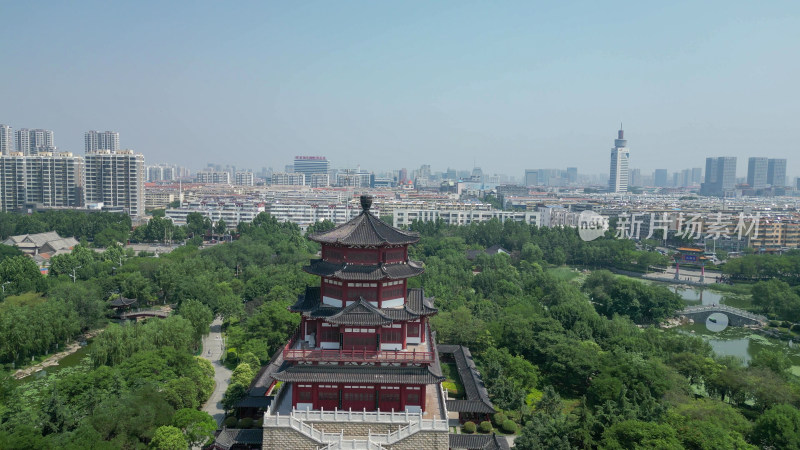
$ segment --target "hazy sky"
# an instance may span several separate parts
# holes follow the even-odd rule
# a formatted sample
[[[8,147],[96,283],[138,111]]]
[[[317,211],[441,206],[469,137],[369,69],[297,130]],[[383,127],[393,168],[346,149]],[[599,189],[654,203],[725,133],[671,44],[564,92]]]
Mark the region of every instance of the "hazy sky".
[[[800,1],[634,2],[400,2],[295,1],[273,2],[36,2],[3,0],[0,4],[0,122],[16,128],[52,128],[60,149],[83,153],[83,133],[90,129],[119,131],[122,145],[144,153],[148,163],[167,162],[198,168],[210,161],[257,169],[268,165],[280,170],[297,155],[327,155],[333,166],[378,170],[430,164],[434,171],[478,165],[489,174],[500,172],[520,177],[524,169],[576,166],[584,173],[607,172],[611,147],[621,120],[624,124],[633,166],[640,169],[702,167],[706,156],[737,155],[739,174],[745,174],[747,156],[787,157],[789,176],[800,175]]]

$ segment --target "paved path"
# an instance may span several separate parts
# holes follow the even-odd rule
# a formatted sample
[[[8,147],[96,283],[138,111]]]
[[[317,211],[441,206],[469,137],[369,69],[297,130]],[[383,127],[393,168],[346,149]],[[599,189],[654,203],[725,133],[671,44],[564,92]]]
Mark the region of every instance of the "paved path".
[[[209,399],[204,406],[202,410],[209,413],[216,421],[219,428],[226,415],[222,403],[222,398],[229,384],[232,371],[227,368],[223,365],[221,360],[223,353],[223,343],[221,329],[222,319],[217,316],[210,326],[210,332],[207,336],[203,338],[203,344],[202,357],[210,361],[214,367],[215,373],[215,388]]]

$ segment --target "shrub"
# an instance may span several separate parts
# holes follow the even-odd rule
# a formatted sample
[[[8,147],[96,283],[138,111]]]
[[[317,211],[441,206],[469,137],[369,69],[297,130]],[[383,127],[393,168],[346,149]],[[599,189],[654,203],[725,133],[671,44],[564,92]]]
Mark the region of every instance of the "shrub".
[[[463,432],[468,434],[472,434],[476,432],[476,424],[473,422],[469,421],[465,423],[464,422],[462,429]]]
[[[224,420],[223,425],[228,428],[234,428],[236,427],[238,422],[235,416],[229,416]]]
[[[237,426],[238,428],[243,429],[251,428],[254,422],[252,418],[247,417],[239,420]]]
[[[503,432],[508,434],[512,434],[516,433],[517,429],[517,427],[515,423],[511,420],[507,419],[502,422],[501,427],[501,428]]]
[[[264,417],[260,418],[254,422],[252,427],[255,428],[259,429],[263,427],[263,418]]]
[[[482,433],[490,433],[493,429],[492,425],[490,421],[484,421],[480,423],[479,427],[479,431]]]
[[[787,321],[782,321],[781,326],[781,327],[786,328],[788,328],[792,326],[791,322]]]
[[[800,323],[796,323],[791,326],[790,331],[797,333],[800,333]]]
[[[775,320],[770,320],[768,323],[769,326],[772,327],[777,328],[779,325],[781,323]]]
[[[503,424],[508,418],[504,413],[500,412],[497,413],[492,416],[492,421],[495,426],[499,426]]]

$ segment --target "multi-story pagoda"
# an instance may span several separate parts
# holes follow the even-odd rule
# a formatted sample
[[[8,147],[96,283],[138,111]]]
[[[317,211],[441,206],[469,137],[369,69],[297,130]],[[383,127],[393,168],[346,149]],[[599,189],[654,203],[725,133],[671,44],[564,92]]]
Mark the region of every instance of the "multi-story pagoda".
[[[429,409],[438,409],[442,378],[427,319],[438,311],[420,288],[408,288],[407,280],[424,272],[422,264],[408,259],[408,246],[420,240],[417,234],[393,228],[370,213],[371,197],[361,196],[362,212],[354,219],[329,231],[313,234],[308,237],[321,244],[321,259],[313,260],[303,270],[321,278],[319,286],[307,288],[290,310],[302,314],[298,334],[284,347],[281,367],[271,375],[273,379],[290,385],[292,410],[339,410],[424,413]]]

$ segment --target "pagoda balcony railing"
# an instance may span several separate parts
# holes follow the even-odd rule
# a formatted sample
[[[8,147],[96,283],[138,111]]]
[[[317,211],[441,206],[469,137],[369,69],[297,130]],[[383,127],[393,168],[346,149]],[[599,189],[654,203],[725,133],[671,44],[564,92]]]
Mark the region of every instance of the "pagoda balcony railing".
[[[283,348],[283,359],[287,361],[341,362],[384,362],[428,364],[434,362],[436,358],[435,352],[431,351],[401,350],[374,350],[352,349],[331,349],[309,348],[295,348],[300,337],[299,328]],[[426,347],[431,349],[432,337],[428,330]]]
[[[291,361],[301,361],[348,362],[388,362],[411,363],[432,363],[435,357],[433,352],[422,352],[402,350],[384,350],[380,351],[376,350],[342,349],[293,349],[285,348],[283,352],[284,360]]]

